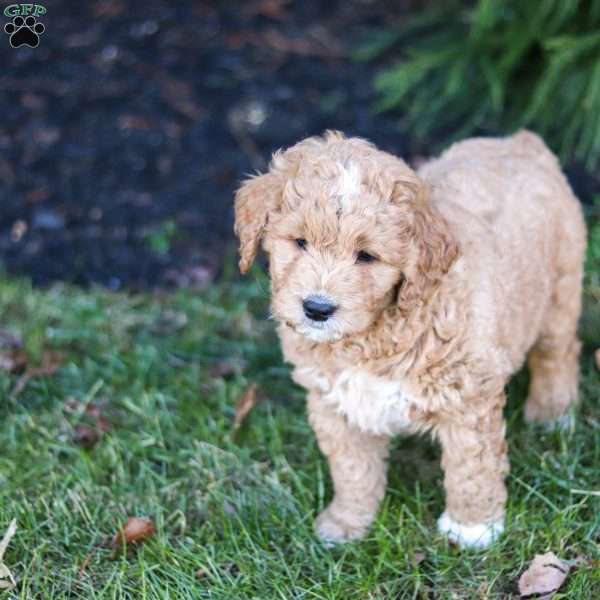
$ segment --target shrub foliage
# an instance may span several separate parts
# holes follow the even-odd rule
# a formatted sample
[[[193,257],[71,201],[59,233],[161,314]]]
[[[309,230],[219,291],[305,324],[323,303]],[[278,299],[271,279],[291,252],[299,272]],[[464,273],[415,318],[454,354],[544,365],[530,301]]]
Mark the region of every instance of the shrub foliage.
[[[403,53],[401,62],[378,76],[375,83],[381,99],[379,105],[380,110],[401,109],[403,116],[403,125],[418,137],[437,136],[456,138],[479,131],[509,131],[526,125],[543,135],[563,158],[582,160],[590,166],[596,165],[600,156],[600,0],[478,0],[474,3],[448,2],[427,9],[394,31],[386,31],[360,50],[359,57],[368,60],[401,46]]]

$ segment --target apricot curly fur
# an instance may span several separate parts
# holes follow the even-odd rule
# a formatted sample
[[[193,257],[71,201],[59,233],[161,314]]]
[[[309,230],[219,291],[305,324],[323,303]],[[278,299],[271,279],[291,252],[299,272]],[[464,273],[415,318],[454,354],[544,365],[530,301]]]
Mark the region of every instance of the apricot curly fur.
[[[439,529],[464,546],[484,547],[502,530],[506,503],[505,478],[509,470],[503,412],[506,382],[528,359],[532,378],[524,415],[532,422],[550,423],[564,417],[577,400],[579,342],[575,331],[580,312],[585,229],[580,206],[561,172],[557,160],[536,135],[524,130],[508,138],[471,139],[457,144],[415,172],[406,163],[364,141],[335,132],[308,139],[274,156],[268,173],[247,180],[236,193],[236,232],[240,238],[241,271],[249,269],[261,241],[270,258],[272,307],[286,360],[294,365],[293,379],[308,390],[308,414],[322,451],[329,460],[336,495],[317,521],[317,531],[325,540],[342,541],[361,537],[375,517],[385,489],[388,439],[395,434],[431,431],[441,444],[446,506]],[[324,297],[338,308],[326,322],[313,322],[303,313],[302,301],[313,294]],[[361,250],[377,258],[365,265],[358,259]]]

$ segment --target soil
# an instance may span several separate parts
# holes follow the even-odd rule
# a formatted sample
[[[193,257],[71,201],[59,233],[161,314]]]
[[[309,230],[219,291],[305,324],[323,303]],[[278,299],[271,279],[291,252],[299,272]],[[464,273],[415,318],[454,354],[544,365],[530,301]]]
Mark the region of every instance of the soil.
[[[35,284],[44,285],[57,280],[132,289],[172,285],[204,286],[221,273],[224,257],[235,252],[232,228],[232,197],[241,177],[265,166],[272,151],[329,128],[368,138],[383,148],[410,158],[428,151],[398,133],[398,115],[375,114],[372,79],[378,67],[352,61],[351,51],[372,32],[404,18],[408,10],[418,10],[422,1],[314,0],[187,1],[183,2],[106,0],[90,2],[44,2],[48,12],[38,19],[46,26],[37,48],[11,48],[7,37],[0,39],[0,105],[4,110],[0,126],[0,261],[8,272],[30,276]],[[600,191],[598,179],[573,166],[571,182],[585,199]]]

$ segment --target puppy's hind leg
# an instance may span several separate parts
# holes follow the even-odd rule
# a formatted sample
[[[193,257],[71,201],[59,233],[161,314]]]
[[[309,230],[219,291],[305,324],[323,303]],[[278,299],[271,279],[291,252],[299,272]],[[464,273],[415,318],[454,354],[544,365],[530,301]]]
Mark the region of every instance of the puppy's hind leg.
[[[316,434],[320,449],[329,461],[330,470],[334,485],[334,497],[330,504],[318,517],[316,523],[317,534],[325,541],[335,543],[348,541],[363,537],[376,515],[380,503],[385,493],[387,475],[388,437],[364,433],[348,425],[344,417],[338,414],[323,402],[317,394],[310,392],[308,399],[309,420]]]
[[[541,333],[535,345],[530,352],[528,362],[531,377],[528,396],[525,406],[525,418],[528,422],[537,423],[565,425],[569,423],[569,409],[576,403],[578,395],[579,371],[578,357],[581,345],[577,337],[577,325],[581,310],[581,294],[582,280],[581,259],[571,272],[562,274],[557,281],[549,310],[545,316]]]

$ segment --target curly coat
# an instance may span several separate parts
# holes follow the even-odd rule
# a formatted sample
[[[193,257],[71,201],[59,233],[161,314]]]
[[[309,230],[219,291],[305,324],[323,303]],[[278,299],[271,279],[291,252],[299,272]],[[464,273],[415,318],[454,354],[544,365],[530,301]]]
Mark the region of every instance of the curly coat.
[[[363,141],[334,132],[305,140],[284,152],[275,152],[268,173],[246,180],[236,194],[236,232],[240,238],[241,272],[249,270],[261,240],[270,260],[273,311],[286,360],[294,365],[293,379],[307,389],[309,419],[324,455],[328,458],[335,491],[333,501],[317,519],[317,533],[332,543],[361,537],[374,519],[386,485],[386,459],[391,435],[431,431],[441,443],[446,507],[437,527],[462,546],[485,547],[503,531],[507,495],[504,481],[509,469],[503,412],[506,382],[527,360],[532,375],[524,417],[535,423],[563,422],[577,398],[579,342],[575,331],[581,308],[581,285],[586,233],[581,210],[553,155],[536,135],[523,131],[504,139],[470,139],[457,144],[415,172],[401,160]],[[313,323],[302,311],[303,300],[314,293],[336,305],[336,313],[326,322]]]

